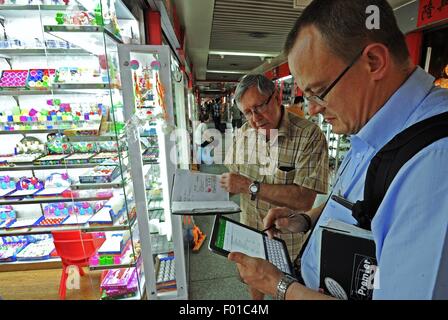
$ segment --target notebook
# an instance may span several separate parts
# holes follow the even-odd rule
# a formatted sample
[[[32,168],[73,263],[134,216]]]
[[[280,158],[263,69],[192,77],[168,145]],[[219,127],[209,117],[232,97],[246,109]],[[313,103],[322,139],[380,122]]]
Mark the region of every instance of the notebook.
[[[229,193],[222,189],[219,182],[220,176],[218,175],[208,174],[183,170],[177,170],[173,179],[172,198],[171,210],[172,214],[203,215],[212,214],[235,213],[240,212],[240,207],[229,198]]]

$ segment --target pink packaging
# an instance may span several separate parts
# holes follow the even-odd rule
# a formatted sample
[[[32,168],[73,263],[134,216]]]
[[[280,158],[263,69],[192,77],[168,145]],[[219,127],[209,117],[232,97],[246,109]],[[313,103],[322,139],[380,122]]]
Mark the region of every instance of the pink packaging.
[[[124,269],[119,269],[109,270],[101,284],[101,288],[106,290],[119,289],[124,289],[131,285],[134,277],[136,274],[136,268],[128,268]]]
[[[137,270],[133,267],[134,270],[132,274],[128,284],[126,287],[122,288],[104,289],[106,290],[106,294],[111,297],[116,296],[123,295],[135,292],[137,290],[138,286]]]

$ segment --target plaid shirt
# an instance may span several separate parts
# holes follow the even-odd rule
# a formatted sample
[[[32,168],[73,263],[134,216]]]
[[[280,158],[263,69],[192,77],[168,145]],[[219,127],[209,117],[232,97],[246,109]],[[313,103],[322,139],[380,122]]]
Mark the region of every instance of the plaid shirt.
[[[230,172],[238,173],[260,183],[289,185],[293,184],[310,189],[322,194],[327,193],[329,172],[328,157],[328,148],[326,139],[319,127],[309,121],[284,111],[278,131],[278,135],[273,137],[267,143],[265,136],[257,133],[246,122],[236,133],[233,141],[233,149],[227,150],[225,163]],[[241,223],[251,226],[259,230],[263,230],[263,219],[271,208],[278,207],[267,202],[257,199],[251,202],[249,194],[240,194],[240,205],[242,210],[240,218]],[[294,260],[299,253],[306,236],[302,234],[295,234],[289,233],[278,236],[286,242],[291,259]],[[278,160],[276,160],[275,144],[278,146]]]

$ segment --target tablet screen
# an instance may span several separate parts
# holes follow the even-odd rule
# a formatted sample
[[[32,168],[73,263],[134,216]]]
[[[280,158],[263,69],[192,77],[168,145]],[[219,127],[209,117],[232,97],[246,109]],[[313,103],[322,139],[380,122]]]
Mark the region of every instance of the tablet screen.
[[[217,234],[215,240],[215,246],[218,248],[228,252],[240,252],[250,256],[259,258],[266,259],[264,244],[263,235],[240,225],[224,219],[219,219]]]

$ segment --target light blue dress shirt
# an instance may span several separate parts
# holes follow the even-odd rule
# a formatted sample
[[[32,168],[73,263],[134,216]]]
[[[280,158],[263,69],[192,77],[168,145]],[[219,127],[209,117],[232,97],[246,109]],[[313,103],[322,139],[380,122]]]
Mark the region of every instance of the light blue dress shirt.
[[[379,277],[375,279],[374,299],[448,299],[448,138],[444,138],[423,149],[402,167],[390,186],[372,222],[372,231],[375,242],[379,271]],[[418,67],[401,87],[361,130],[358,134],[351,137],[352,147],[340,167],[340,176],[333,190],[334,194],[338,194],[353,202],[363,199],[365,178],[371,159],[383,146],[397,134],[415,123],[448,110],[448,90],[433,87],[434,78]],[[302,257],[302,275],[307,287],[315,289],[319,289],[319,256],[316,238],[316,230],[330,219],[334,219],[353,224],[357,223],[349,211],[331,200],[326,205]]]

